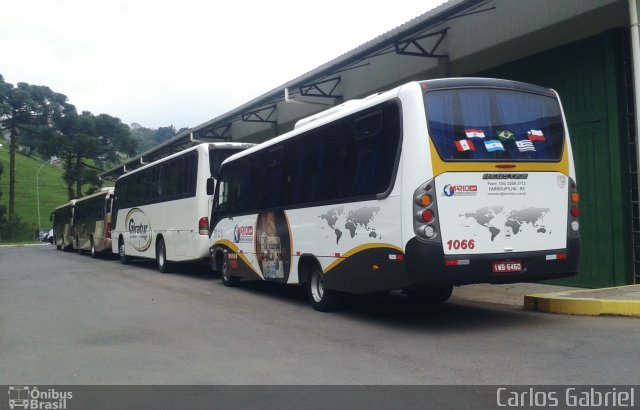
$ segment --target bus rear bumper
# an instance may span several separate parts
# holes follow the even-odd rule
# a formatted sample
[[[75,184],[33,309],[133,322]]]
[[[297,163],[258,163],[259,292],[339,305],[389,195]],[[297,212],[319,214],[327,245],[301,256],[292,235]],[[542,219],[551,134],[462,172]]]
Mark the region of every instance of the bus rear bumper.
[[[566,249],[558,249],[545,251],[480,255],[465,255],[445,256],[441,245],[427,243],[414,238],[407,243],[405,260],[407,270],[408,288],[428,286],[436,286],[461,285],[479,283],[500,284],[522,282],[530,282],[572,276],[577,274],[579,265],[580,241],[579,237],[568,238]],[[521,272],[497,273],[493,271],[493,262],[500,261],[521,261],[523,268]]]

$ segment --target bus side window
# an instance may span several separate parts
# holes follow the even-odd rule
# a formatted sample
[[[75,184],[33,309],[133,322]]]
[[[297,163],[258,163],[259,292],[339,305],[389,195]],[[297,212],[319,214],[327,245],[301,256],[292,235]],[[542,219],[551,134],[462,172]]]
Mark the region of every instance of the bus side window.
[[[340,127],[340,164],[339,187],[339,197],[347,197],[351,196],[354,188],[354,183],[357,166],[357,144],[355,138],[355,131],[353,128],[353,123],[350,121],[343,121]]]
[[[356,170],[353,183],[352,195],[369,195],[377,193],[378,173],[381,165],[379,156],[380,134],[382,127],[382,112],[378,110],[370,114],[354,119],[354,126],[355,131],[354,138],[356,145]]]
[[[314,133],[308,137],[310,143],[307,147],[310,154],[311,160],[307,170],[309,177],[305,179],[310,182],[311,202],[327,201],[332,200],[338,197],[338,177],[339,147],[338,143],[339,129],[337,126],[324,127],[319,133]]]
[[[162,164],[158,167],[157,184],[157,196],[159,200],[159,201],[163,201],[165,199],[166,185],[166,164]]]
[[[283,186],[283,172],[282,168],[283,156],[283,150],[281,146],[268,151],[267,163],[268,171],[265,175],[265,184],[263,185],[263,189],[267,189],[265,200],[266,201],[261,208],[270,208],[279,206],[283,204],[282,192]]]

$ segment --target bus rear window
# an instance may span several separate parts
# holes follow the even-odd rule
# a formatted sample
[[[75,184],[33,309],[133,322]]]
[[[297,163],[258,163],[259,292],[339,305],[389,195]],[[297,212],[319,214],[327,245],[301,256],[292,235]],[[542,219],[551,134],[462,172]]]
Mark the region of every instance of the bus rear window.
[[[425,93],[424,99],[430,135],[441,158],[446,161],[559,161],[562,155],[564,140],[564,126],[558,101],[550,95],[546,95],[514,90],[483,88],[462,88],[458,89],[433,90]]]
[[[212,176],[216,177],[219,173],[220,166],[225,159],[232,155],[241,151],[241,149],[222,149],[218,148],[216,149],[212,149],[209,151],[210,171]]]

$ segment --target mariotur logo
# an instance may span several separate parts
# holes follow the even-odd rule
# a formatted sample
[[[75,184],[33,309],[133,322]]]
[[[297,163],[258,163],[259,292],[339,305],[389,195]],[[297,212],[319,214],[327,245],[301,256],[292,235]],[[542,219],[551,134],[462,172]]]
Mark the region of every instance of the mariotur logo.
[[[455,195],[460,196],[473,196],[477,195],[478,188],[477,185],[460,185],[446,184],[443,188],[443,194],[447,197],[451,197]]]
[[[52,388],[40,391],[37,386],[32,387],[26,386],[9,386],[8,390],[9,404],[9,409],[62,409],[67,409],[67,402],[73,398],[73,392],[60,391]]]

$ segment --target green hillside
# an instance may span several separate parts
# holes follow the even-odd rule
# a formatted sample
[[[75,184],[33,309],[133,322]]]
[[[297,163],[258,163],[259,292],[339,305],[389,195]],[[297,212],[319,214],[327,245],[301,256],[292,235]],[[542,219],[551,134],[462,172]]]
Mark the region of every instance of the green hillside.
[[[32,238],[38,225],[38,219],[36,185],[36,176],[43,161],[20,154],[16,154],[16,214],[29,229],[18,239],[27,240]],[[62,178],[63,172],[61,166],[47,164],[40,169],[39,178],[40,215],[40,224],[43,229],[51,228],[49,216],[54,208],[68,201],[66,187]],[[8,143],[2,140],[3,146],[0,150],[0,161],[3,165],[4,171],[0,178],[0,190],[2,194],[0,205],[5,205],[8,213],[9,191],[9,160]],[[4,242],[7,238],[2,237]]]

